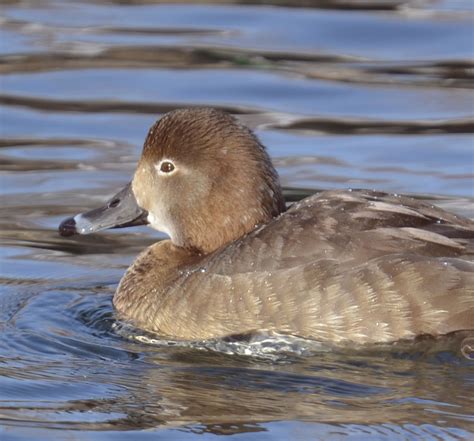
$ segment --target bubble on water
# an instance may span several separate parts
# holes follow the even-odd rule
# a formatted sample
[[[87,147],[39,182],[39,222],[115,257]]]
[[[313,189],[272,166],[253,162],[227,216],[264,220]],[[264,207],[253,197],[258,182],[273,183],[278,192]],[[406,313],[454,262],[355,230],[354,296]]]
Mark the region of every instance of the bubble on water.
[[[466,359],[470,360],[474,360],[474,337],[467,337],[461,342],[461,346],[460,349],[461,353]]]

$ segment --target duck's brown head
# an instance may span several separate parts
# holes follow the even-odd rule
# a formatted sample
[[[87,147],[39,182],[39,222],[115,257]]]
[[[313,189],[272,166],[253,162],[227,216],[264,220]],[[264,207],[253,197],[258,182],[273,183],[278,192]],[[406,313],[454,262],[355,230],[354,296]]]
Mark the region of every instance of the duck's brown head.
[[[175,245],[204,253],[209,253],[253,230],[257,225],[266,223],[286,209],[276,172],[265,149],[252,132],[227,113],[207,108],[178,110],[168,113],[152,126],[146,138],[141,158],[126,196],[134,201],[139,208],[147,213],[147,220],[152,227],[168,234]],[[63,233],[79,232],[86,233],[100,229],[137,223],[144,215],[137,212],[135,205],[127,222],[95,228],[89,213],[81,214],[62,223]],[[118,198],[109,201],[107,210],[127,210],[121,203],[124,197],[123,190]]]

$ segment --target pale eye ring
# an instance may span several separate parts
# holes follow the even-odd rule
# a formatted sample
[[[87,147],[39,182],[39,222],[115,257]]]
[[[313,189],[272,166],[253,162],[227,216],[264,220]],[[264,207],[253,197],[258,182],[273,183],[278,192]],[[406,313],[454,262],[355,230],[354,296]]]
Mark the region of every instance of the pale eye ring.
[[[168,160],[163,160],[165,161],[162,161],[159,168],[160,172],[165,173],[167,174],[172,172],[175,170],[175,166],[172,162]]]

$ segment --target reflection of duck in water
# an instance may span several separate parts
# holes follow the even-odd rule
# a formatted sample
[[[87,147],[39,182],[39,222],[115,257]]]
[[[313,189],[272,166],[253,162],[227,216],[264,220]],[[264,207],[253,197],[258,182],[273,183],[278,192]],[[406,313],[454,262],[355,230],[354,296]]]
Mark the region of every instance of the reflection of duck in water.
[[[88,233],[107,228],[145,223],[168,234],[172,240],[161,241],[146,249],[126,272],[113,299],[118,313],[141,328],[179,339],[206,339],[257,330],[271,330],[328,342],[387,342],[423,334],[437,335],[474,328],[474,222],[410,198],[365,190],[325,191],[296,203],[286,210],[277,174],[264,148],[253,134],[229,115],[213,109],[186,109],[168,113],[150,129],[133,181],[103,207],[64,221],[60,227],[61,234]]]

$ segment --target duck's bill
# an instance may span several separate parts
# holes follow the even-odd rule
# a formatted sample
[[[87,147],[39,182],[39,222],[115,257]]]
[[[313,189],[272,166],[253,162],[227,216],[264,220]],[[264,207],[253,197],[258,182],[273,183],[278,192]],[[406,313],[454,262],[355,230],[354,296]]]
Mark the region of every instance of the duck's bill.
[[[63,236],[70,236],[76,234],[89,234],[106,229],[127,227],[147,224],[147,211],[139,207],[132,190],[130,182],[127,186],[114,196],[102,207],[66,219],[59,225],[59,233]]]

